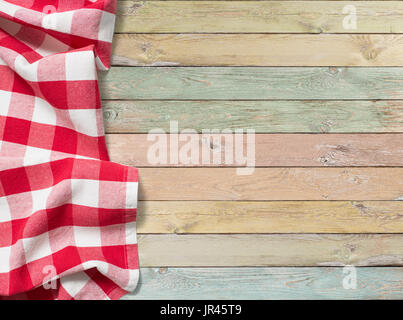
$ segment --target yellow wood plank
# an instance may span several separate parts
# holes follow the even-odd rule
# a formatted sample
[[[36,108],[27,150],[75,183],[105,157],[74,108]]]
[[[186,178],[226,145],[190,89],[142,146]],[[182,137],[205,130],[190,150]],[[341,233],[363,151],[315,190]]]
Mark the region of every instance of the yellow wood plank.
[[[331,201],[280,201],[258,202],[232,201],[140,201],[138,211],[137,230],[139,234],[167,233],[186,234],[215,233],[333,233],[403,233],[403,201],[367,201],[363,202]]]
[[[140,191],[139,196],[140,200],[403,200],[403,168],[255,168],[252,175],[238,175],[236,168],[140,168],[139,172],[140,178]]]
[[[341,235],[337,234],[320,235],[316,234],[300,234],[240,235],[171,235],[138,235],[140,263],[143,267],[178,266],[288,266],[338,266],[347,264],[358,266],[403,266],[403,234],[378,234],[374,235],[362,234]]]
[[[179,33],[183,32],[228,33],[319,33],[401,33],[403,29],[403,3],[399,1],[264,1],[120,1],[118,7],[118,13],[116,31],[122,33]],[[358,19],[356,29],[346,29],[342,22],[350,11],[343,11],[344,7],[353,5]]]
[[[114,39],[113,57],[112,64],[117,65],[144,66],[403,66],[403,35],[371,35],[325,34],[318,35],[306,34],[170,34],[117,34]]]

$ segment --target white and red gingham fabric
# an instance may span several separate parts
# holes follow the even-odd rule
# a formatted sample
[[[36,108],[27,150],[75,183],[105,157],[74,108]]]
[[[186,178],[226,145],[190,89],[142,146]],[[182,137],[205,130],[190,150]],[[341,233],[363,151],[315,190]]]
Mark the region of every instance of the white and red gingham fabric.
[[[136,218],[138,175],[137,169],[109,162],[105,141],[100,99],[97,80],[97,69],[108,69],[115,17],[116,0],[0,0],[0,297],[15,299],[116,299],[135,288],[138,280],[138,263],[136,229]]]

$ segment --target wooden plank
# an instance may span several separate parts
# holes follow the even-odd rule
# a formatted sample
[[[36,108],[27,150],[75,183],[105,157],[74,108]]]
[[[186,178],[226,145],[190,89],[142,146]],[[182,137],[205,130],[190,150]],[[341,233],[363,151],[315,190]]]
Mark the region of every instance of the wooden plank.
[[[139,172],[140,176],[140,187],[139,200],[403,200],[403,168],[256,168],[252,175],[237,175],[236,168],[141,168]]]
[[[117,65],[140,66],[403,66],[403,35],[344,35],[326,34],[316,35],[302,34],[178,34],[120,34],[115,36],[112,64]]]
[[[183,100],[261,100],[265,99],[278,100],[310,100],[319,99],[323,100],[390,99],[403,99],[403,68],[380,68],[362,67],[358,68],[294,67],[154,67],[114,67],[107,73],[102,73],[100,77],[100,90],[104,99],[121,99],[158,100],[162,99]]]
[[[213,201],[140,201],[138,209],[137,232],[141,234],[170,233],[182,234],[221,233],[354,233],[403,233],[403,228],[403,201],[357,201],[353,202],[341,201],[271,201],[267,202]]]
[[[341,266],[345,265],[366,266],[403,266],[403,234],[321,234],[259,234],[251,235],[243,234],[221,235],[170,235],[138,235],[140,264],[144,267],[174,266],[179,267],[184,266],[217,267],[240,266]]]
[[[307,267],[303,268],[283,267],[273,267],[261,268],[246,267],[244,268],[142,268],[138,289],[133,293],[126,295],[123,299],[141,300],[146,299],[154,300],[159,299],[169,300],[174,299],[204,299],[211,300],[220,299],[224,300],[243,299],[268,299],[272,300],[285,299],[398,299],[403,299],[403,287],[402,283],[403,267],[362,267],[356,268],[356,289],[344,289],[343,280],[354,275],[352,270],[339,267]]]
[[[237,167],[246,165],[241,161],[237,161],[236,154],[246,153],[248,143],[253,143],[255,148],[254,163],[256,167],[283,167],[356,166],[366,167],[375,166],[403,166],[403,134],[333,134],[329,135],[307,134],[257,134],[250,142],[245,133],[242,144],[238,143],[239,135],[224,133],[219,134],[194,134],[190,136],[183,134],[113,134],[107,135],[107,142],[112,161],[138,167],[168,166],[181,167]],[[162,142],[166,148],[166,156],[163,162],[155,162],[153,147]],[[211,157],[219,155],[219,163],[211,161],[207,164],[203,163],[203,157],[206,153]],[[169,162],[171,153],[176,153],[178,160]],[[183,162],[188,158],[192,156],[198,161]],[[186,159],[181,160],[181,154],[186,155]]]
[[[403,33],[403,4],[399,1],[294,1],[139,1],[121,1],[119,4],[116,31],[122,33],[170,33],[191,32],[218,33],[222,32],[279,33]],[[343,14],[343,7],[354,4],[358,18],[356,29],[343,26],[343,21],[349,12]]]
[[[233,130],[237,129],[254,128],[257,133],[292,133],[296,132],[307,133],[364,133],[403,132],[403,101],[342,101],[294,101],[289,101],[104,101],[103,106],[106,131],[110,133],[148,133],[151,129],[158,128],[168,132],[171,120],[177,120],[179,130],[191,128],[200,133],[204,129],[228,129]]]

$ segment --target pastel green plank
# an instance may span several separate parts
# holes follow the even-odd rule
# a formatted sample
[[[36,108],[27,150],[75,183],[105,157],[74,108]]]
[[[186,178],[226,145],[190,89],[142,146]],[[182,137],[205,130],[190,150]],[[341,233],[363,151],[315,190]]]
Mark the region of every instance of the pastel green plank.
[[[264,268],[250,268],[142,268],[138,287],[135,292],[124,296],[123,299],[239,299],[386,299],[403,299],[403,267],[366,267],[356,268],[356,289],[344,289],[343,280],[348,277],[345,281],[353,285],[355,281],[349,282],[354,275],[352,269],[344,269],[345,274],[342,267],[316,267],[288,268],[284,267]]]
[[[240,129],[253,128],[259,133],[291,133],[295,132],[310,133],[356,133],[369,132],[373,133],[392,132],[403,132],[403,101],[345,101],[338,101],[104,101],[103,106],[106,129],[108,133],[145,133],[155,128],[160,128],[169,133],[170,121],[178,120],[179,131],[190,127],[199,132],[203,129]]]
[[[322,100],[351,99],[403,99],[403,67],[372,68],[368,67],[345,67],[341,68],[313,67],[114,67],[107,73],[100,76],[100,88],[104,99],[164,99],[181,100],[185,99],[202,100],[225,100],[298,99],[318,99]]]

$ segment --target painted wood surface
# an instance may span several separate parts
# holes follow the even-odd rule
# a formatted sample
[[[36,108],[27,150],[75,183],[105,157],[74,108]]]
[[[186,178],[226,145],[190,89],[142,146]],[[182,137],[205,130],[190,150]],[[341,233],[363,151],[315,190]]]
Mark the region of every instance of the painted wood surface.
[[[261,233],[403,233],[403,201],[268,201],[147,201],[139,201],[137,229],[139,234],[168,234],[172,233],[179,234],[196,234],[211,233],[217,234],[240,233],[252,234]]]
[[[139,288],[133,293],[126,296],[122,299],[219,299],[227,300],[238,299],[271,299],[275,300],[286,299],[306,300],[311,299],[403,299],[403,287],[402,283],[403,267],[360,267],[355,269],[357,278],[356,289],[344,289],[343,282],[345,277],[351,274],[351,269],[339,267],[310,267],[302,268],[282,267],[278,268],[274,267],[258,268],[247,267],[243,268],[142,268],[140,272]]]
[[[170,33],[193,32],[214,33],[218,32],[241,33],[249,32],[254,33],[266,32],[271,33],[403,33],[403,4],[399,1],[269,1],[120,1],[119,5],[116,31],[122,33]],[[343,25],[343,21],[349,12],[343,13],[343,8],[353,3],[356,8],[359,22],[356,29],[350,28],[346,29]]]
[[[373,166],[403,166],[403,134],[332,134],[328,135],[306,134],[259,134],[248,140],[247,134],[243,134],[242,141],[238,134],[221,133],[217,134],[159,134],[114,134],[106,136],[108,147],[112,161],[138,167],[168,166],[181,167],[219,167],[237,167],[246,165],[243,161],[237,161],[235,152],[243,152],[246,156],[248,143],[254,143],[254,166],[259,167],[281,167],[356,166],[368,167]],[[167,155],[162,163],[157,160],[161,157],[156,153],[162,152],[159,146],[158,151],[152,152],[153,147],[162,142],[167,148]],[[211,159],[218,154],[219,163],[210,162],[203,164],[203,154],[210,155]],[[169,162],[171,153],[176,153],[180,160],[180,155],[185,155],[183,161]],[[189,152],[190,143],[194,144]],[[193,155],[196,162],[190,160]]]
[[[177,121],[179,130],[192,128],[200,133],[204,129],[231,129],[229,130],[252,128],[258,133],[292,133],[296,132],[305,133],[372,133],[403,132],[403,101],[396,100],[388,101],[381,100],[361,101],[264,101],[119,101],[107,100],[103,103],[106,131],[110,133],[147,133],[154,128],[160,128],[166,132],[170,130],[170,120]]]
[[[159,100],[164,99],[181,100],[185,99],[198,100],[257,100],[270,99],[285,100],[302,99],[306,100],[315,99],[323,100],[388,99],[403,99],[403,67],[380,68],[362,67],[358,68],[296,67],[155,67],[114,67],[107,73],[101,75],[100,80],[101,93],[104,99],[146,99]]]
[[[402,280],[403,268],[390,266],[403,266],[403,200],[403,169],[402,167],[403,97],[403,2],[397,1],[119,1],[112,62],[115,66],[106,74],[100,74],[107,138],[112,160],[140,167],[139,213],[138,220],[141,276],[139,289],[125,299],[392,299],[403,299]],[[147,158],[150,143],[145,134],[156,127],[169,132],[170,119],[178,121],[179,129],[192,129],[200,133],[202,129],[256,129],[256,137],[256,168],[252,175],[239,176],[232,163],[220,168],[174,168],[178,164],[168,163],[166,168],[152,168]],[[357,265],[358,288],[354,290],[343,289],[344,264]],[[356,29],[347,29],[342,25],[347,14],[342,11],[346,4],[357,8],[358,22]],[[217,154],[222,152],[222,143],[203,144]]]
[[[283,234],[258,234],[250,235],[246,234],[210,235],[193,235],[155,234],[155,235],[138,235],[140,264],[144,267],[177,266],[201,266],[210,267],[251,266],[341,266],[345,265],[366,266],[403,266],[403,234]]]
[[[317,35],[295,34],[157,34],[119,34],[115,38],[112,64],[117,65],[144,66],[403,66],[403,36],[390,34],[384,35],[347,35],[323,34]]]
[[[327,168],[256,168],[252,175],[238,175],[236,168],[141,168],[139,172],[140,178],[139,200],[403,200],[403,168]]]

